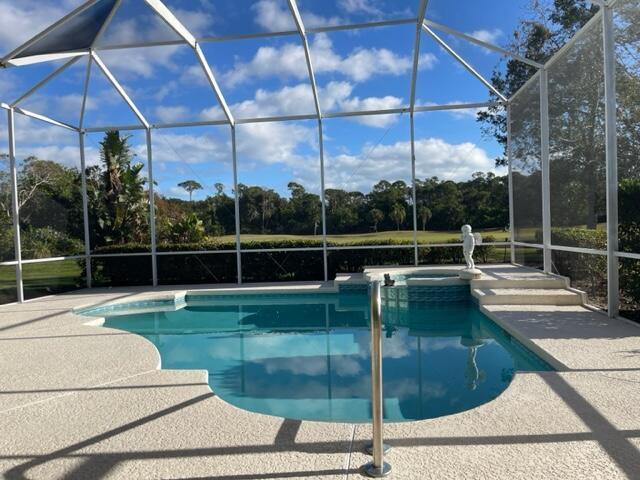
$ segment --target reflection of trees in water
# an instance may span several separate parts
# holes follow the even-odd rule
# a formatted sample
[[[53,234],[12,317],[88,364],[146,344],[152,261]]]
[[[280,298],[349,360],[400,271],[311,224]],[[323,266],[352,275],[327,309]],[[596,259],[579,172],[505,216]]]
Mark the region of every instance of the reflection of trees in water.
[[[418,309],[418,314],[412,318],[395,316],[394,322],[384,325],[387,333],[383,341],[383,358],[385,400],[389,408],[394,409],[407,419],[420,418],[453,413],[479,405],[506,385],[500,371],[486,372],[477,365],[477,351],[485,342],[477,335],[487,335],[488,331],[473,323],[470,318],[456,312],[441,321],[432,322],[437,313],[427,320],[423,315],[425,311]],[[343,338],[350,335],[355,348],[352,353],[340,353],[340,344],[328,336],[326,354],[308,355],[297,357],[277,356],[246,360],[215,372],[214,387],[223,388],[236,397],[252,398],[260,402],[270,402],[274,399],[291,400],[361,400],[366,403],[370,396],[370,340],[368,324],[358,328],[337,326],[331,319],[325,328],[304,332],[316,336],[324,331]],[[305,325],[318,325],[320,318],[308,319],[312,311],[319,317],[322,311],[307,310]],[[250,314],[245,318],[248,322],[264,324],[265,318]],[[268,331],[272,333],[247,334],[245,340],[271,334],[284,335]],[[272,404],[270,408],[286,408],[286,402],[279,406]],[[286,342],[296,342],[294,334]],[[276,318],[273,309],[267,317]],[[487,388],[479,388],[491,379]],[[282,343],[283,351],[287,351],[286,343]],[[273,412],[283,415],[287,412]]]

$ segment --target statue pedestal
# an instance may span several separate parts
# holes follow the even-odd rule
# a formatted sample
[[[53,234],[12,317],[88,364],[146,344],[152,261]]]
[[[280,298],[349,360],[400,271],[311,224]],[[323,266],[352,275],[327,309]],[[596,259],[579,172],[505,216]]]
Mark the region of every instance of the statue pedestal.
[[[461,270],[459,274],[459,278],[463,280],[473,280],[481,278],[482,274],[482,273],[479,269],[475,268],[471,269],[465,269]]]

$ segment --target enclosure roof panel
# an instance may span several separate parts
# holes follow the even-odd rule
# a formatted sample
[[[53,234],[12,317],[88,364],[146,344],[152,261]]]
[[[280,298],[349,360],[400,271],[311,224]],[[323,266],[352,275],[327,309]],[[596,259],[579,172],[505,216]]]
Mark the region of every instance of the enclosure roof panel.
[[[34,57],[59,54],[87,49],[91,47],[96,37],[116,4],[116,0],[98,0],[94,4],[68,19],[62,22],[39,38],[35,36],[35,41],[28,44],[27,48],[21,49],[12,57],[18,59],[25,59],[29,57]]]

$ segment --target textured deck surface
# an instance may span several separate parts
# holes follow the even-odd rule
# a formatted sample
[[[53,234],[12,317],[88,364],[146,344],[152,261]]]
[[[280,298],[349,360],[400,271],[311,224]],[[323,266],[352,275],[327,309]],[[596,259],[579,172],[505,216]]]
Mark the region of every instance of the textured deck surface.
[[[0,472],[6,479],[158,479],[292,479],[360,479],[358,468],[370,459],[361,452],[370,432],[366,425],[302,422],[246,412],[224,403],[208,388],[205,371],[160,371],[157,350],[143,338],[124,332],[84,324],[88,319],[72,314],[71,308],[113,301],[131,301],[182,289],[124,289],[88,290],[0,308]],[[386,439],[393,447],[388,456],[396,479],[509,479],[640,478],[640,328],[620,320],[613,320],[580,306],[487,305],[482,308],[504,327],[562,367],[560,372],[518,374],[508,389],[494,401],[473,410],[433,420],[385,426]],[[484,279],[535,279],[544,274],[509,266],[484,267]]]

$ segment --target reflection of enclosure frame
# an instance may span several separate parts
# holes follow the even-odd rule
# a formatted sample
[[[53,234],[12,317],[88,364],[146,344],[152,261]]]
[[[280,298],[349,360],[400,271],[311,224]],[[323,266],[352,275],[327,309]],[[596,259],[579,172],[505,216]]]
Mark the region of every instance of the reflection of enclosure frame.
[[[515,247],[537,248],[543,251],[545,273],[553,273],[552,252],[557,251],[603,256],[607,256],[607,308],[610,318],[617,317],[619,313],[619,257],[640,260],[640,254],[619,251],[618,232],[618,178],[616,124],[616,65],[613,11],[616,0],[595,0],[601,10],[578,32],[517,92],[509,99],[508,114],[508,153],[510,196],[511,240],[512,262],[515,263]],[[605,136],[606,168],[607,250],[553,245],[551,238],[549,152],[548,69],[598,22],[602,22],[603,34],[603,58],[593,60],[602,60],[604,67]],[[543,244],[515,241],[513,223],[514,216],[512,175],[511,122],[511,102],[538,77],[540,81],[541,159],[542,187],[542,222]]]
[[[8,111],[10,162],[12,184],[15,260],[0,265],[16,265],[18,301],[23,302],[22,265],[71,259],[86,260],[87,286],[91,286],[91,259],[108,257],[151,256],[153,284],[157,285],[157,257],[167,255],[235,253],[237,257],[238,284],[242,282],[241,253],[301,251],[323,252],[324,276],[328,281],[327,257],[330,251],[341,250],[391,248],[414,248],[414,265],[418,265],[418,248],[449,247],[453,245],[418,245],[416,191],[414,113],[421,112],[485,108],[492,106],[506,106],[509,120],[511,115],[508,105],[511,99],[507,99],[433,31],[439,30],[539,69],[537,75],[546,76],[546,68],[585,31],[588,25],[545,65],[539,63],[426,18],[429,0],[419,0],[417,17],[306,29],[295,0],[287,0],[297,30],[195,38],[160,0],[144,0],[182,40],[165,42],[146,42],[106,47],[102,50],[123,50],[142,47],[177,45],[190,45],[199,62],[225,116],[224,120],[193,122],[150,124],[100,58],[94,47],[122,3],[118,0],[90,48],[65,54],[70,60],[50,74],[11,104],[0,103],[0,108]],[[371,115],[389,115],[409,113],[410,123],[413,212],[413,244],[406,245],[344,247],[328,246],[326,224],[325,179],[323,133],[323,119]],[[318,123],[322,228],[322,247],[314,248],[267,250],[241,249],[236,142],[236,125],[243,124],[316,119]],[[231,136],[235,201],[236,250],[185,252],[156,252],[153,175],[152,130],[159,129],[228,124]],[[19,218],[17,199],[14,116],[16,112],[49,124],[78,132],[82,178],[85,249],[85,255],[52,259],[21,260]],[[416,26],[409,106],[394,109],[322,113],[308,41],[307,34],[411,24]],[[145,130],[149,186],[151,253],[98,255],[90,253],[84,143],[86,133],[114,130]],[[262,118],[235,118],[200,47],[202,43],[254,38],[265,38],[298,35],[304,48],[306,61],[316,112],[311,115],[286,115]],[[551,271],[551,250],[558,250],[609,255],[609,314],[617,314],[618,291],[617,286],[617,257],[640,258],[640,255],[617,252],[617,190],[615,136],[615,95],[613,27],[611,8],[615,1],[598,0],[601,10],[590,23],[603,20],[605,35],[605,58],[607,117],[607,167],[608,251],[600,251],[551,245],[549,214],[544,223],[545,240],[543,245],[516,242],[512,227],[510,242],[496,242],[488,245],[511,245],[511,261],[515,263],[514,248],[521,245],[543,249],[545,253],[545,271]],[[415,105],[416,85],[422,32],[426,32],[447,52],[498,97],[500,101],[449,105]],[[75,126],[22,109],[18,105],[84,56],[89,56],[79,125]],[[91,68],[95,63],[139,120],[139,125],[115,125],[84,128],[84,116]],[[97,0],[90,0],[1,60],[0,65],[9,66],[16,55],[52,30],[54,26],[62,24],[95,4]],[[547,176],[543,183],[543,198],[547,198],[545,212],[549,209],[548,148],[548,111],[541,143],[547,142]],[[513,194],[510,147],[510,120],[508,134],[510,223],[513,228]],[[546,103],[546,89],[540,89]]]

